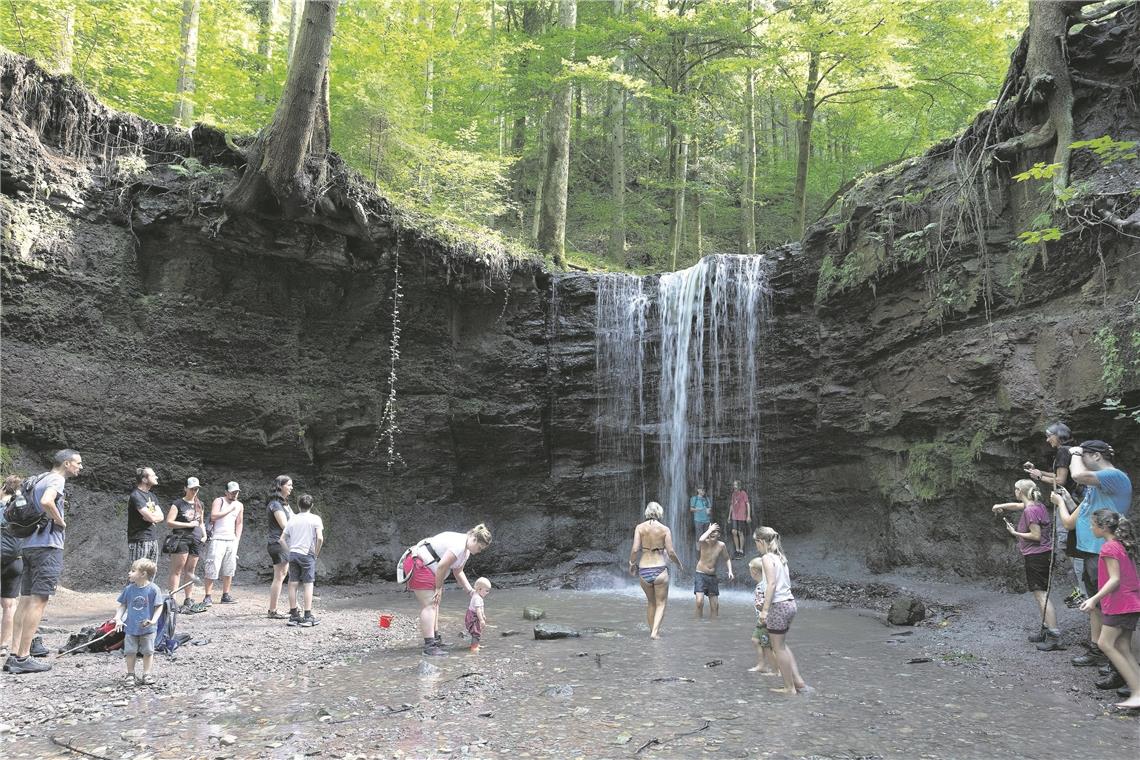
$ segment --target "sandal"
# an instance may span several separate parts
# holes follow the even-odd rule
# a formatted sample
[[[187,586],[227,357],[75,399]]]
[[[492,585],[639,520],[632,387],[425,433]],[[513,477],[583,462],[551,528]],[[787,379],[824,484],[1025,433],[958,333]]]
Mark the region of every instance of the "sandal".
[[[153,675],[147,674],[141,679],[140,683],[143,685],[152,685],[156,684],[156,679]]]

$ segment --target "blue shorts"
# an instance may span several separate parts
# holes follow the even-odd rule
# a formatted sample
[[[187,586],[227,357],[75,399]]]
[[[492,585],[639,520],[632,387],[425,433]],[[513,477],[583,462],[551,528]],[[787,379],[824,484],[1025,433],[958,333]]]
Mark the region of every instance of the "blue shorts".
[[[719,596],[719,580],[716,574],[709,574],[701,572],[694,572],[694,594],[703,594],[709,596]]]
[[[316,566],[316,557],[312,555],[290,552],[288,557],[289,569],[288,581],[292,582],[311,583],[315,582]]]

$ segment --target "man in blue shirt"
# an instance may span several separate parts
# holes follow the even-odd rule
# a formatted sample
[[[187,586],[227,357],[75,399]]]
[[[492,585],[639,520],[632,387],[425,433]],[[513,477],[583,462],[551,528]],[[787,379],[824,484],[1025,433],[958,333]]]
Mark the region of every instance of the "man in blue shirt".
[[[690,512],[693,518],[695,527],[695,535],[699,538],[709,527],[711,520],[711,503],[707,496],[704,488],[698,488],[696,496],[691,497],[690,502]]]
[[[1092,532],[1091,517],[1096,510],[1105,509],[1127,515],[1131,505],[1132,487],[1129,477],[1111,464],[1114,451],[1110,445],[1100,440],[1091,440],[1071,449],[1071,474],[1074,481],[1085,486],[1085,493],[1079,507],[1073,512],[1070,507],[1073,502],[1064,489],[1054,490],[1054,503],[1058,505],[1063,526],[1076,532],[1076,548],[1085,557],[1096,558],[1105,540],[1096,537]],[[1090,635],[1092,643],[1089,654],[1072,658],[1073,665],[1102,665],[1107,660],[1095,644],[1099,637],[1102,621],[1101,611],[1094,606],[1090,613]],[[1086,559],[1083,572],[1085,584],[1091,596],[1099,588],[1096,575],[1098,564],[1095,560]]]

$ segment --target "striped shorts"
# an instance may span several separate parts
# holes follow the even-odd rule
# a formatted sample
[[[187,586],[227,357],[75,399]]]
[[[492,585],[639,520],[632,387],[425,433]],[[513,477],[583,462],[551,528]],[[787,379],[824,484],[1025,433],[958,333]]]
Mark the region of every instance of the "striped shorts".
[[[158,556],[159,544],[157,540],[146,540],[142,541],[128,541],[128,552],[129,560],[131,564],[140,559],[149,559],[157,564],[158,560]]]

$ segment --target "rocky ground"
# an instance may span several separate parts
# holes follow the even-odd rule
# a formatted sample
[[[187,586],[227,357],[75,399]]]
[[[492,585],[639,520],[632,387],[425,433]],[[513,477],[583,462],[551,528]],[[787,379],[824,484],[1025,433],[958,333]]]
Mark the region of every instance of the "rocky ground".
[[[496,592],[488,601],[491,646],[475,656],[458,646],[449,657],[428,662],[419,658],[414,600],[390,584],[322,588],[315,609],[321,623],[315,628],[301,629],[264,619],[267,590],[263,584],[235,588],[238,603],[182,618],[178,630],[191,633],[191,643],[173,657],[157,656],[157,686],[139,687],[125,684],[123,658],[117,653],[55,657],[48,674],[3,677],[4,723],[0,727],[4,757],[183,758],[189,750],[194,757],[494,757],[515,748],[520,756],[578,756],[564,747],[590,747],[591,734],[546,736],[542,716],[566,718],[549,729],[616,712],[613,756],[631,756],[638,731],[661,738],[650,730],[655,724],[621,715],[621,700],[616,705],[587,701],[582,681],[554,675],[597,657],[598,677],[605,681],[609,652],[640,646],[637,596],[620,598],[633,615],[624,634],[602,633],[623,642],[582,639],[560,667],[531,652],[530,625],[518,615],[523,597],[540,592],[523,588]],[[1041,654],[1023,639],[1033,625],[1030,599],[967,585],[900,576],[830,580],[825,576],[804,577],[797,585],[798,595],[829,600],[804,603],[815,614],[852,602],[865,622],[846,613],[852,633],[836,643],[804,643],[800,658],[819,679],[838,679],[818,664],[820,656],[847,679],[869,679],[858,670],[859,653],[869,644],[896,648],[888,656],[899,668],[935,667],[927,682],[956,678],[947,688],[999,690],[1011,683],[1031,699],[1040,693],[1043,707],[1061,700],[1073,715],[1100,722],[1118,720],[1110,705],[1116,694],[1096,691],[1094,669],[1071,667],[1069,658],[1085,628],[1077,612],[1061,608],[1069,651]],[[61,592],[50,606],[45,642],[56,649],[68,632],[106,618],[113,610],[113,593]],[[901,593],[925,599],[931,614],[913,630],[886,627],[882,607]],[[448,591],[443,624],[444,637],[459,645],[463,604],[458,591]],[[670,604],[669,631],[678,635],[691,611],[684,592]],[[807,715],[821,717],[832,703],[851,698],[826,693],[838,684],[817,683],[823,695]],[[733,747],[735,729],[726,729],[722,739],[703,738],[702,750]],[[381,629],[377,620],[380,611],[395,611],[391,627]],[[1112,737],[1135,735],[1135,723],[1113,729]],[[672,671],[657,680],[693,683]],[[990,695],[977,692],[978,704],[994,710]],[[825,756],[808,748],[780,756]],[[749,656],[743,646],[728,652],[734,661]],[[891,701],[872,700],[888,716]],[[469,737],[465,722],[483,720]],[[653,750],[663,757],[680,756],[663,747]],[[662,661],[661,669],[678,668],[678,660]],[[704,708],[723,719],[724,706]],[[533,690],[543,702],[519,698]],[[906,687],[923,689],[913,681],[894,679]]]

